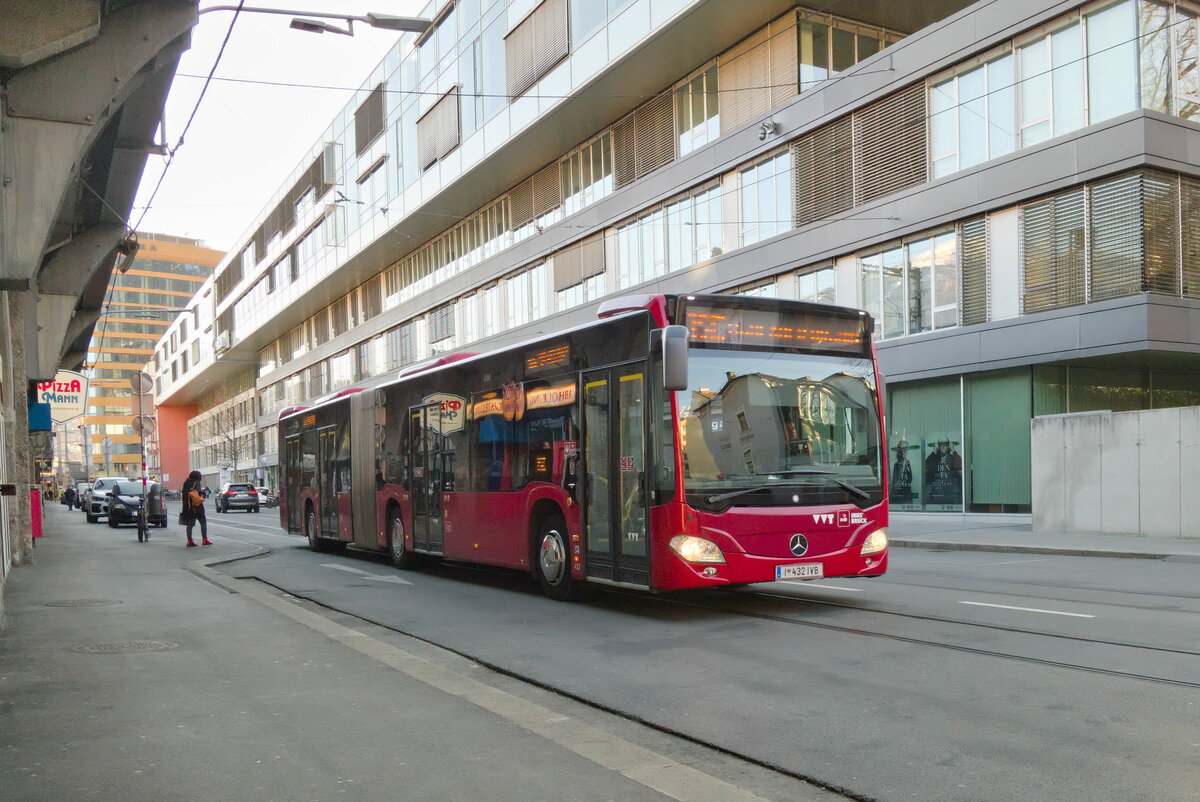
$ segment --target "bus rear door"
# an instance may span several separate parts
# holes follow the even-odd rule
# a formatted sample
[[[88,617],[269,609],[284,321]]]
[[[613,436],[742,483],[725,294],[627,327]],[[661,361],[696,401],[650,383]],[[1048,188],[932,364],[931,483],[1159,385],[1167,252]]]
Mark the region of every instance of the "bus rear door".
[[[338,535],[336,490],[335,486],[337,445],[337,429],[331,426],[319,430],[319,454],[318,463],[320,467],[319,479],[320,519],[320,528],[323,536],[336,538]]]
[[[646,363],[629,365],[584,373],[583,489],[584,523],[587,554],[587,576],[600,580],[644,587],[649,585],[649,551],[647,539],[645,407]]]
[[[414,549],[427,552],[442,553],[444,547],[443,536],[443,498],[447,457],[441,432],[441,407],[439,402],[410,408],[410,424],[408,446],[413,523]]]

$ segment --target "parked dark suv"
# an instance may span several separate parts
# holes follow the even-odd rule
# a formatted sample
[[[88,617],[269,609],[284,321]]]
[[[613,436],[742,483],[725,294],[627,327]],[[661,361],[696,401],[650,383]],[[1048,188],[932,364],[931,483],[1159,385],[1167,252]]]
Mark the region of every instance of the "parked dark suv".
[[[223,513],[233,510],[243,510],[258,513],[260,509],[260,497],[255,487],[249,483],[224,483],[215,501],[216,512]]]
[[[114,528],[122,524],[136,524],[142,500],[143,487],[141,480],[123,480],[116,483],[111,490],[109,501],[108,525]],[[156,482],[147,482],[145,489],[147,509],[147,522],[149,526],[167,527],[167,515],[161,486]]]

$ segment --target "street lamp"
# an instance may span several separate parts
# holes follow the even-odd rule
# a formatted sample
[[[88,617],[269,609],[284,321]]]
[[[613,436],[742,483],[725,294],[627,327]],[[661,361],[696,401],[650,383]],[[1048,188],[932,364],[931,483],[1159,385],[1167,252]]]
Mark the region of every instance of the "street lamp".
[[[219,5],[201,9],[198,14],[220,11],[239,11],[243,13],[258,13],[286,15],[295,17],[290,24],[292,28],[314,33],[330,32],[353,36],[353,22],[361,22],[373,28],[404,32],[423,33],[432,25],[432,20],[416,17],[409,17],[369,12],[363,15],[352,15],[312,12],[301,10],[266,8],[260,7],[240,7],[233,5]],[[347,30],[320,21],[325,19],[340,20],[348,24]]]

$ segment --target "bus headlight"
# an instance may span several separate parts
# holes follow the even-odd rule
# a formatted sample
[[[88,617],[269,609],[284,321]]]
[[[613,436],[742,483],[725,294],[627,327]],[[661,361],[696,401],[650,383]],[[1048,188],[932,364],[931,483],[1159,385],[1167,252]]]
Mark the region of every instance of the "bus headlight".
[[[685,561],[695,563],[725,563],[725,558],[717,545],[709,540],[689,535],[677,535],[670,540],[669,545]]]
[[[871,533],[865,540],[861,548],[861,554],[866,555],[878,553],[886,550],[888,546],[888,539],[886,529],[880,529]]]

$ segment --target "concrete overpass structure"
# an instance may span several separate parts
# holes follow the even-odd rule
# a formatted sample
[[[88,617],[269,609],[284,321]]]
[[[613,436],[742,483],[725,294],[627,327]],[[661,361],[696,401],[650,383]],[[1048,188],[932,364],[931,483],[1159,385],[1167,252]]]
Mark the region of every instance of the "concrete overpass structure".
[[[0,581],[11,565],[28,561],[31,555],[29,484],[36,483],[28,425],[27,392],[33,382],[50,379],[59,368],[77,369],[83,362],[115,263],[128,248],[130,213],[148,154],[163,152],[163,142],[155,141],[167,93],[197,17],[197,0],[0,0],[0,403],[1,484],[15,484],[17,495],[2,498],[3,556]]]

